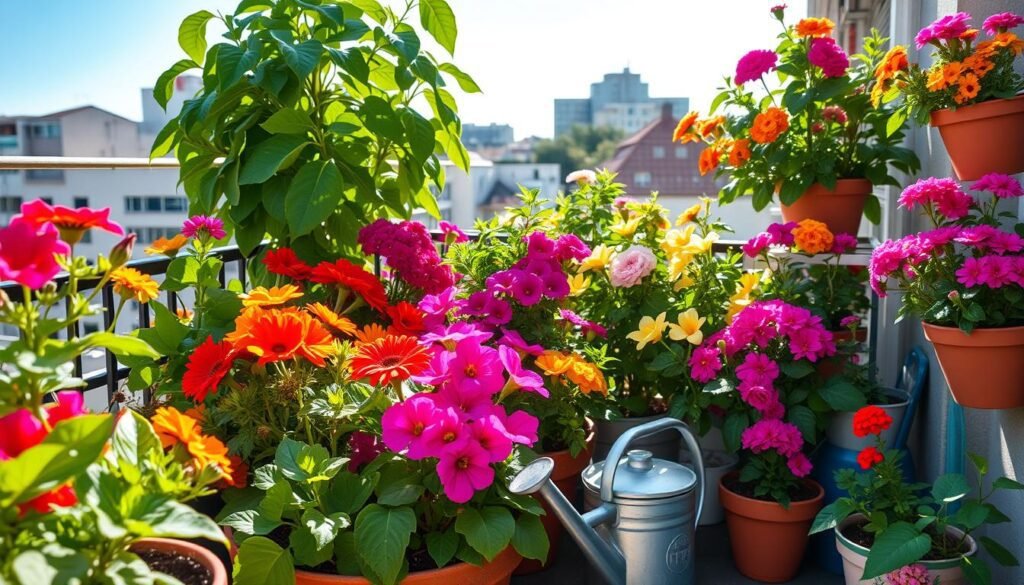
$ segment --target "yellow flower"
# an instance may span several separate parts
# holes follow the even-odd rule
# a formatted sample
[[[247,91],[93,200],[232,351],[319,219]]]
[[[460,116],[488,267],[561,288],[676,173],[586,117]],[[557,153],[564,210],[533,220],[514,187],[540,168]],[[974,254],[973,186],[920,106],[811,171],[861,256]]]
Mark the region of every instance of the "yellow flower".
[[[684,249],[684,251],[694,254],[699,254],[707,252],[711,250],[713,244],[718,241],[720,236],[717,232],[713,232],[704,237],[694,235]]]
[[[699,216],[703,203],[697,203],[687,209],[677,217],[675,224],[678,227],[693,221]]]
[[[692,286],[696,282],[691,277],[683,275],[673,286],[673,290],[677,292],[685,288]]]
[[[664,331],[667,326],[666,319],[666,313],[662,312],[655,318],[645,316],[640,320],[637,331],[629,333],[626,337],[637,342],[637,351],[641,350],[649,343],[654,343],[661,340]]]
[[[627,238],[634,235],[640,223],[640,216],[626,221],[620,220],[610,226],[609,229],[613,232],[623,237]]]
[[[687,268],[693,259],[693,255],[691,254],[679,252],[679,253],[671,255],[668,259],[668,273],[670,281],[675,281],[685,274]]]
[[[731,324],[735,316],[741,311],[748,306],[751,302],[750,298],[745,298],[741,299],[736,299],[731,301],[727,310],[726,317],[726,323]]]
[[[162,254],[172,258],[176,256],[179,251],[189,242],[188,238],[181,234],[176,234],[173,238],[169,239],[161,237],[151,243],[150,247],[145,248],[144,253],[151,255]]]
[[[582,261],[579,271],[580,274],[592,269],[601,270],[605,268],[610,264],[613,253],[613,249],[603,244],[597,246],[592,250],[592,254],[587,258]]]
[[[577,274],[569,278],[570,296],[577,296],[585,291],[591,285],[591,279],[584,274]]]
[[[607,382],[600,369],[596,365],[585,360],[578,355],[574,354],[569,356],[570,366],[565,372],[566,377],[573,383],[585,394],[589,394],[594,391],[607,395]]]
[[[760,280],[760,276],[756,273],[752,272],[742,274],[737,287],[737,291],[732,298],[737,299],[748,297]]]
[[[699,317],[695,308],[691,308],[678,315],[678,324],[669,324],[669,337],[673,340],[678,341],[685,340],[694,345],[698,345],[702,343],[703,339],[703,334],[700,327],[706,322],[706,317]]]
[[[258,287],[252,290],[247,294],[240,295],[244,307],[265,307],[282,305],[292,300],[297,299],[302,297],[302,290],[297,286],[290,283],[280,287],[272,287],[268,289],[264,287]]]
[[[662,250],[671,255],[683,253],[685,248],[689,245],[696,227],[697,226],[691,224],[686,226],[683,230],[676,229],[668,230],[660,246]]]
[[[141,303],[146,303],[158,297],[159,293],[159,285],[149,274],[144,274],[134,268],[122,267],[111,273],[110,279],[114,286],[114,291],[124,299],[133,298]]]

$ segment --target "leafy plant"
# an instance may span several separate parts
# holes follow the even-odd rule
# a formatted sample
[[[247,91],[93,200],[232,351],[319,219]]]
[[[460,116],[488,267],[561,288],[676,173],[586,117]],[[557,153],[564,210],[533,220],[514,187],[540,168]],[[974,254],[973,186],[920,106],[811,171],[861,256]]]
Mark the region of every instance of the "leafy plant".
[[[458,30],[454,16],[445,0],[408,0],[397,11],[374,0],[243,0],[232,14],[218,16],[203,9],[183,20],[178,41],[188,57],[174,64],[155,82],[154,98],[166,108],[176,76],[194,69],[202,69],[203,87],[159,133],[151,156],[161,156],[174,149],[182,164],[181,179],[193,213],[219,215],[234,231],[235,240],[248,256],[268,234],[276,242],[293,248],[310,261],[355,254],[355,234],[369,219],[384,216],[406,217],[419,207],[438,218],[440,214],[431,189],[444,186],[444,170],[438,155],[445,154],[459,167],[468,170],[468,154],[460,142],[461,124],[448,83],[453,81],[466,92],[480,91],[470,75],[422,50],[422,38],[409,22],[417,10],[421,26],[449,53],[453,53]],[[225,41],[206,48],[206,28],[213,19],[223,24]],[[424,117],[415,106],[427,104],[433,115]]]

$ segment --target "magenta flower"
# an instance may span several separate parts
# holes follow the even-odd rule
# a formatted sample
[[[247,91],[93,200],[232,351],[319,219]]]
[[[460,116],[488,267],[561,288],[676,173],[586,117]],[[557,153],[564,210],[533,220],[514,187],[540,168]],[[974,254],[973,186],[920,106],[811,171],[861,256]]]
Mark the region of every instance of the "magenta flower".
[[[476,316],[485,314],[486,310],[493,295],[490,291],[478,291],[470,295],[461,309],[461,313],[465,315]]]
[[[449,287],[436,294],[429,294],[424,296],[417,305],[418,309],[424,313],[424,324],[427,329],[435,329],[443,326],[447,320],[448,313],[457,307],[459,303],[456,299],[456,291],[455,287]]]
[[[541,300],[544,290],[544,283],[541,278],[533,274],[525,273],[521,273],[521,276],[514,282],[511,293],[512,297],[523,306],[531,306],[537,304]]]
[[[741,57],[737,64],[734,80],[734,83],[738,86],[742,85],[749,81],[760,79],[764,75],[771,71],[776,69],[778,56],[773,50],[753,50]]]
[[[709,382],[715,378],[723,366],[720,357],[720,352],[716,347],[707,345],[698,348],[693,352],[688,363],[691,368],[691,377],[698,382],[705,383]]]
[[[797,222],[788,222],[784,224],[776,223],[769,225],[767,231],[771,236],[773,245],[792,246],[795,241],[795,237],[792,232],[798,226]]]
[[[0,229],[0,281],[12,280],[36,291],[53,278],[60,270],[60,266],[56,260],[55,255],[66,256],[70,253],[70,246],[59,238],[59,230],[50,222],[35,228],[29,221],[20,218],[11,220],[8,226]]]
[[[201,238],[208,235],[217,241],[226,237],[223,221],[216,217],[200,215],[189,217],[184,223],[182,229],[182,234],[189,238]]]
[[[560,269],[559,271],[549,273],[542,278],[544,288],[543,293],[545,297],[556,300],[565,298],[570,292],[570,288],[567,277]]]
[[[920,180],[906,188],[901,194],[898,200],[901,207],[911,210],[918,205],[929,206],[934,206],[939,213],[949,219],[959,219],[965,217],[974,201],[971,197],[962,191],[958,183],[950,178],[927,178]]]
[[[787,465],[793,475],[796,477],[802,478],[807,476],[812,472],[813,467],[809,459],[802,453],[798,452],[788,458]]]
[[[990,192],[1001,198],[1008,198],[1024,196],[1024,189],[1019,181],[1011,176],[999,173],[990,173],[983,176],[972,185],[971,189],[975,191],[985,191]]]
[[[510,303],[502,299],[495,297],[488,299],[488,304],[485,311],[485,322],[490,325],[502,325],[511,321],[513,317],[513,310]]]
[[[574,260],[581,261],[591,255],[591,249],[579,238],[573,234],[564,234],[556,240],[555,254],[558,259],[562,261]]]
[[[739,385],[737,390],[740,395],[741,399],[753,408],[762,413],[767,411],[780,402],[778,392],[770,386],[750,384],[744,382]]]
[[[515,443],[532,446],[539,440],[538,434],[539,424],[538,418],[524,411],[518,410],[509,415],[505,413],[504,409],[500,406],[494,405],[492,408],[492,414],[498,417],[510,439]]]
[[[546,349],[538,344],[529,344],[517,331],[509,329],[504,329],[502,337],[497,341],[501,345],[508,346],[514,349],[521,354],[527,354],[535,356],[541,355]]]
[[[501,344],[498,348],[499,357],[509,377],[506,388],[523,390],[536,393],[548,399],[550,394],[544,385],[542,376],[536,372],[524,368],[519,354],[514,348]]]
[[[356,474],[363,465],[372,461],[384,451],[385,447],[375,434],[359,431],[355,431],[349,435],[348,441],[349,453],[348,471]]]
[[[923,564],[912,564],[901,568],[891,572],[886,575],[886,581],[888,585],[933,585],[928,570]]]
[[[770,387],[774,381],[779,375],[779,367],[777,363],[766,355],[752,352],[747,355],[743,363],[736,367],[736,376],[744,384]]]
[[[455,503],[464,503],[469,501],[478,490],[487,489],[494,481],[494,470],[490,466],[490,454],[475,441],[467,441],[454,448],[450,449],[441,454],[437,467],[437,471],[446,496]]]
[[[752,238],[745,244],[741,248],[744,254],[752,259],[757,257],[772,244],[773,237],[767,232],[761,232]]]
[[[441,409],[433,411],[431,422],[423,429],[421,440],[423,453],[428,457],[440,457],[445,452],[452,449],[457,449],[469,441],[469,433],[461,413],[454,408],[449,407]]]
[[[537,256],[543,258],[552,256],[555,252],[556,242],[549,237],[544,233],[540,231],[535,231],[523,237],[523,241],[527,243],[528,256]]]
[[[422,223],[415,221],[405,221],[394,223],[386,219],[380,219],[360,230],[357,240],[366,254],[376,254],[386,259],[388,266],[394,270],[395,274],[413,286],[429,294],[438,293],[455,284],[455,275],[450,266],[443,264],[431,235]]]
[[[859,326],[861,321],[860,317],[853,315],[842,318],[839,325],[844,328],[847,328],[855,326]]]
[[[611,285],[618,288],[629,288],[637,285],[654,270],[657,264],[657,258],[651,250],[644,246],[634,244],[624,251],[615,255],[611,262],[609,277]]]
[[[424,394],[417,394],[404,401],[393,404],[384,413],[381,420],[382,430],[382,439],[387,448],[394,452],[400,453],[408,448],[407,456],[411,459],[417,460],[436,455],[427,449],[424,440],[424,433],[432,425],[439,411],[430,395]]]
[[[470,418],[474,418],[485,415],[493,405],[491,393],[481,391],[471,388],[460,387],[449,382],[440,385],[439,389],[433,396],[438,407],[445,409],[452,409]]]
[[[793,332],[789,337],[790,341],[789,347],[795,359],[806,359],[812,362],[816,362],[825,352],[826,347],[819,331],[812,329],[804,329]]]
[[[854,250],[857,246],[857,238],[849,234],[844,233],[835,234],[833,245],[831,251],[832,254],[840,255]]]
[[[0,418],[0,429],[4,429],[0,436],[0,461],[16,457],[27,449],[37,445],[46,437],[49,431],[31,411],[23,408],[12,412]],[[82,393],[75,391],[60,391],[56,393],[57,401],[43,410],[47,424],[51,428],[61,421],[76,417],[86,412]]]
[[[821,68],[824,75],[831,78],[844,76],[849,65],[849,60],[844,50],[831,37],[812,38],[808,54],[808,59],[811,64]]]
[[[478,343],[483,343],[492,337],[492,333],[482,330],[476,325],[461,321],[424,334],[419,338],[422,344],[439,344],[449,351],[453,351],[459,343],[465,340],[472,340]],[[435,373],[443,378],[448,366],[446,356],[439,359],[438,355],[446,352],[437,352],[431,363],[437,363],[440,369]],[[432,366],[428,371],[434,371]],[[421,379],[417,376],[416,380]]]
[[[845,111],[841,106],[836,105],[826,106],[822,111],[822,117],[825,122],[836,123],[842,125],[847,123],[848,119],[847,113]]]
[[[449,244],[469,242],[468,236],[455,224],[445,221],[439,221],[439,228],[445,242]]]
[[[542,278],[551,273],[556,271],[561,273],[561,267],[559,262],[552,257],[527,256],[515,265],[515,268],[521,270],[526,273]]]
[[[498,351],[493,348],[482,345],[475,340],[471,341],[466,340],[459,343],[448,362],[448,381],[462,391],[467,393],[492,395],[500,390],[504,385],[503,368],[498,355]]]
[[[756,453],[761,453],[769,450],[773,450],[788,458],[800,452],[803,446],[803,438],[798,428],[793,424],[776,419],[762,419],[743,431],[741,438],[742,447]]]
[[[497,272],[487,277],[485,283],[488,290],[494,293],[503,293],[510,292],[514,284],[522,274],[521,270],[514,269],[510,269]]]
[[[939,41],[957,39],[969,29],[970,14],[962,12],[954,14],[945,16],[940,18],[928,26],[920,30],[915,38],[915,42],[918,49],[922,48],[928,43],[938,44]]]
[[[1004,12],[995,14],[987,18],[983,23],[982,28],[990,35],[994,36],[999,33],[1007,31],[1024,23],[1024,17],[1018,15],[1010,12]]]
[[[508,436],[500,419],[494,415],[489,415],[474,420],[467,425],[470,431],[471,440],[475,441],[482,449],[488,453],[490,463],[495,463],[503,461],[508,458],[513,449],[513,442]]]

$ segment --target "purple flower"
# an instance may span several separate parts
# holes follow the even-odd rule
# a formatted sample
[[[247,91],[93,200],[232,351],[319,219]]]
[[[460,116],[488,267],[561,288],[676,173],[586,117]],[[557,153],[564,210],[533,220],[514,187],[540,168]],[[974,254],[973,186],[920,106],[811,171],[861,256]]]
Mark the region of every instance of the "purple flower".
[[[825,37],[812,39],[808,53],[808,59],[810,63],[822,69],[825,76],[834,78],[843,76],[849,66],[849,60],[845,52],[832,38]]]
[[[738,87],[749,81],[756,80],[760,78],[767,73],[776,69],[778,56],[773,50],[753,50],[746,54],[738,61],[734,78],[734,82]]]
[[[506,384],[514,389],[520,389],[539,394],[547,399],[551,395],[543,384],[543,378],[536,372],[523,368],[520,355],[516,350],[508,346],[503,345],[498,347],[499,357],[509,376],[509,382]]]
[[[223,220],[211,216],[197,215],[189,218],[183,223],[182,234],[189,238],[203,237],[205,234],[216,240],[222,239],[226,237]]]
[[[522,238],[527,243],[528,255],[535,255],[543,257],[551,256],[555,251],[555,241],[550,239],[545,233],[538,231],[534,231]]]
[[[564,234],[558,238],[555,248],[555,254],[560,261],[573,260],[581,261],[591,255],[591,249],[579,238],[573,234]]]
[[[511,293],[513,298],[523,306],[531,306],[537,304],[541,300],[544,289],[544,281],[535,275],[525,273],[514,282]]]
[[[509,329],[503,329],[503,335],[498,341],[499,344],[508,346],[519,352],[531,355],[538,356],[544,352],[545,348],[536,344],[529,344],[517,331]]]
[[[978,191],[985,191],[990,192],[1001,198],[1008,198],[1024,196],[1024,189],[1019,181],[1008,175],[997,173],[990,173],[983,176],[971,186],[971,190]]]
[[[774,245],[791,246],[795,243],[795,238],[792,232],[798,226],[797,222],[788,222],[783,224],[777,223],[773,223],[767,228],[767,232],[770,234],[772,239],[771,244]]]
[[[512,320],[513,312],[511,304],[502,299],[492,297],[489,301],[485,311],[486,315],[485,320],[489,325],[502,325]]]
[[[561,299],[567,297],[570,291],[570,288],[567,277],[560,271],[549,273],[542,278],[544,288],[543,292],[544,296],[553,299]]]
[[[995,14],[987,18],[983,23],[982,28],[990,35],[994,36],[1001,32],[1005,32],[1010,29],[1014,28],[1024,23],[1024,17],[1015,14],[1010,12],[1004,12]]]

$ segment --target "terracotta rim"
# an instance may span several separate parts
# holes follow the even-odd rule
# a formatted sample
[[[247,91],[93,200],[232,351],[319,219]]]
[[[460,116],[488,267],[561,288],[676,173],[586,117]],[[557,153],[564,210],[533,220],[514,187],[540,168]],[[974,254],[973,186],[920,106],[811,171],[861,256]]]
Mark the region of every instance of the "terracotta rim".
[[[769,522],[782,522],[787,523],[811,520],[816,516],[824,497],[824,488],[817,482],[810,479],[803,479],[805,484],[814,486],[818,493],[814,498],[790,503],[788,509],[784,508],[778,503],[749,498],[736,493],[727,488],[725,484],[727,480],[738,476],[738,472],[731,472],[722,477],[719,484],[721,502],[724,508],[733,513],[746,517]]]
[[[861,556],[866,557],[871,550],[846,538],[841,531],[848,526],[866,518],[861,514],[855,514],[848,517],[834,528],[837,543],[844,548]],[[917,561],[931,570],[938,570],[959,567],[961,557],[951,559],[935,560],[923,560]],[[972,557],[977,553],[977,543],[973,537],[966,535],[967,542],[971,545],[968,551],[961,556]],[[958,537],[963,535],[963,531],[951,526],[947,526],[947,532],[951,532]]]
[[[932,126],[936,127],[1017,113],[1024,109],[1024,94],[1009,98],[994,99],[956,109],[943,109],[934,111],[930,115],[930,122]]]
[[[928,323],[922,323],[926,339],[934,343],[945,345],[965,347],[996,347],[1021,345],[1024,338],[1024,326],[997,328],[979,328],[968,334],[956,327],[941,326]]]
[[[401,582],[405,584],[446,583],[472,583],[471,577],[482,571],[487,571],[487,577],[492,578],[504,575],[510,575],[522,558],[511,545],[490,561],[480,566],[464,563],[459,563],[442,568],[410,573]],[[305,571],[296,569],[297,582],[313,584],[335,584],[363,585],[371,582],[360,576],[332,575]],[[493,581],[482,581],[488,583]]]
[[[136,542],[131,546],[131,550],[153,550],[165,552],[176,552],[192,558],[198,562],[210,572],[213,585],[227,585],[227,573],[225,568],[218,558],[209,550],[191,542],[177,539],[165,538],[145,538]]]
[[[819,195],[840,196],[861,196],[872,193],[873,188],[872,184],[868,179],[860,178],[849,178],[845,179],[838,179],[834,189],[829,189],[819,183],[812,184],[800,197]]]

